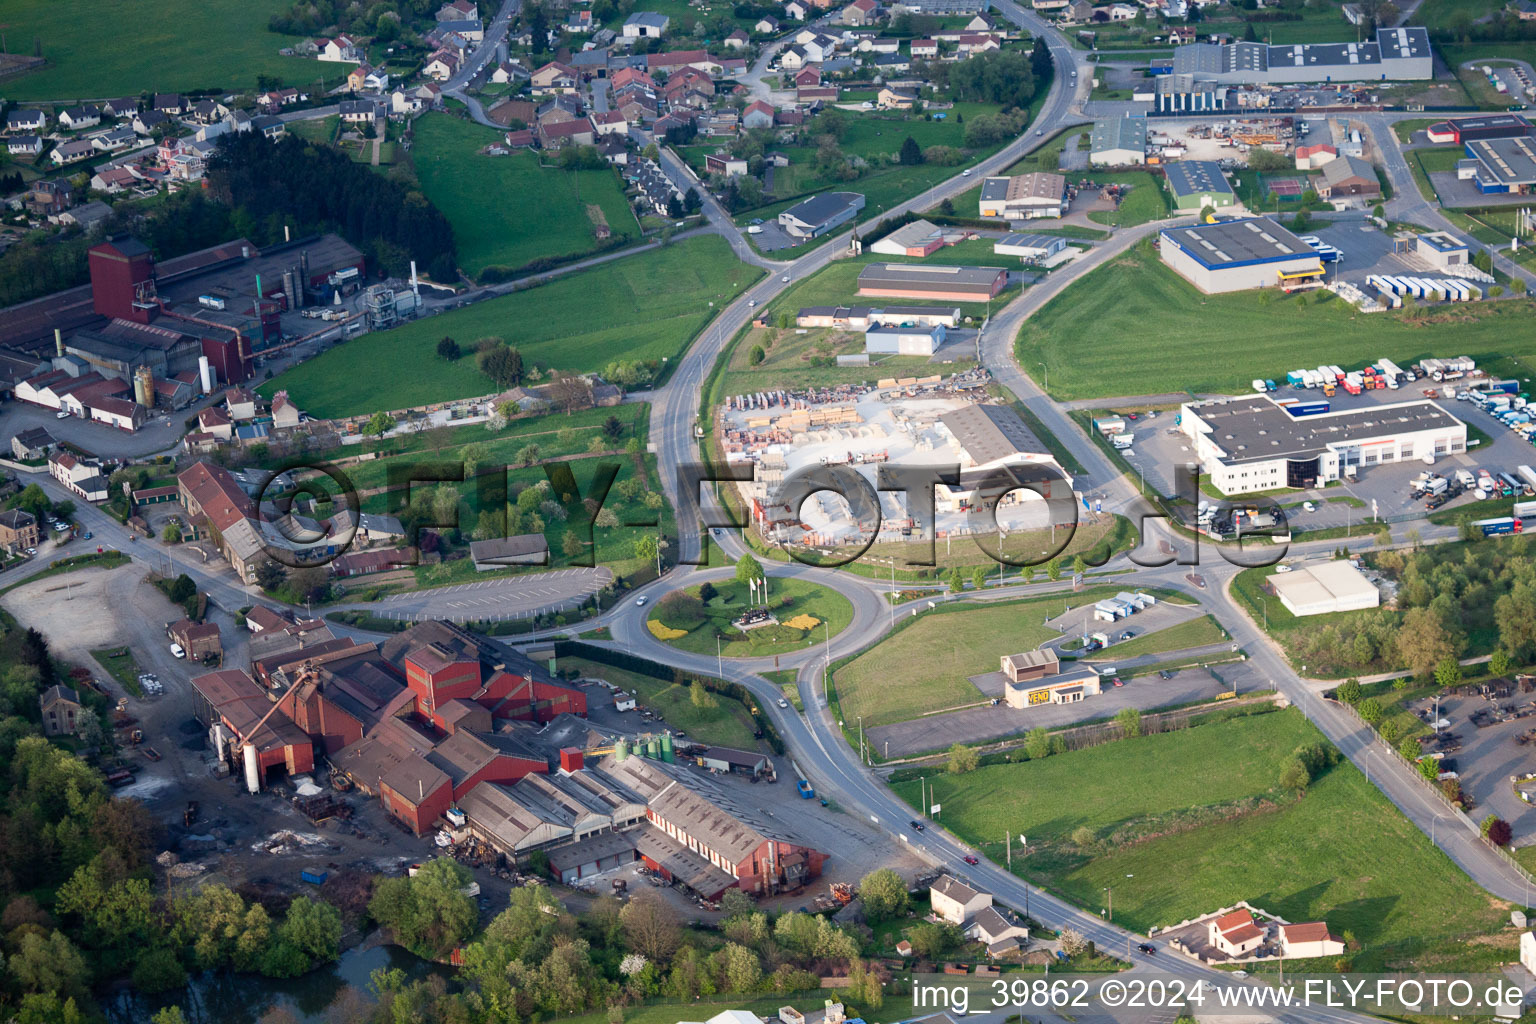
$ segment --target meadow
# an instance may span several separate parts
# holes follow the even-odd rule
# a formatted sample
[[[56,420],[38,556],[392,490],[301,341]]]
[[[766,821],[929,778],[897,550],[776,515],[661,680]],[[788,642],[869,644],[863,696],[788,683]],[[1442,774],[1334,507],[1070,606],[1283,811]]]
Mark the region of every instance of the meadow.
[[[641,674],[576,657],[560,658],[557,666],[562,670],[576,669],[585,676],[603,679],[637,695],[638,702],[660,715],[670,728],[683,730],[692,741],[744,750],[757,750],[753,723],[740,702],[718,697],[713,706],[699,707],[692,702],[689,687],[666,682]]]
[[[424,192],[452,223],[462,271],[476,278],[489,266],[517,269],[538,258],[563,258],[590,253],[598,247],[589,206],[597,207],[615,237],[638,237],[639,231],[614,168],[571,172],[541,165],[538,155],[525,151],[497,157],[483,156],[478,150],[501,139],[500,132],[439,112],[417,119],[412,161]]]
[[[214,4],[180,0],[120,0],[107,11],[89,0],[62,0],[51,4],[9,3],[3,13],[7,43],[13,52],[32,53],[35,39],[48,63],[43,69],[6,80],[3,93],[11,101],[104,99],[147,92],[254,89],[258,74],[268,74],[295,86],[314,86],[324,75],[330,88],[343,79],[352,66],[279,55],[279,49],[294,45],[298,38],[267,31],[268,18],[288,5],[278,0],[245,4]]]
[[[264,396],[284,387],[310,415],[329,419],[493,393],[496,386],[474,366],[473,343],[484,336],[499,336],[520,350],[526,364],[572,372],[598,372],[613,360],[675,359],[716,313],[761,276],[762,271],[736,261],[724,239],[711,234],[643,252],[595,268],[554,278],[551,282],[348,341],[280,375],[260,388]],[[443,336],[454,337],[466,353],[456,361],[442,360],[434,352]]]
[[[1280,376],[1294,362],[1297,338],[1310,338],[1309,358],[1354,367],[1388,355],[1402,366],[1444,352],[1448,343],[1500,375],[1530,376],[1536,340],[1525,327],[1534,311],[1531,300],[1501,300],[1430,311],[1417,318],[1399,313],[1363,314],[1332,296],[1323,302],[1309,292],[1287,298],[1270,289],[1206,296],[1165,266],[1148,241],[1075,282],[1024,323],[1015,347],[1022,364],[1048,363],[1051,396],[1061,401],[1163,392],[1237,392],[1252,378]]]
[[[1497,931],[1501,921],[1498,907],[1346,761],[1324,771],[1299,799],[1277,786],[1281,769],[1299,747],[1327,742],[1297,710],[1235,718],[1050,756],[1043,760],[984,767],[963,777],[941,775],[927,781],[946,827],[1000,861],[1003,833],[1028,835],[1027,855],[1014,845],[1013,869],[1083,907],[1101,908],[1112,885],[1115,923],[1140,931],[1204,914],[1242,899],[1292,921],[1325,920],[1336,934],[1347,932],[1365,948],[1354,955],[1355,970],[1379,970],[1413,956],[1492,956],[1495,950],[1453,950],[1451,940]],[[915,806],[919,801],[918,786],[903,782],[896,791]],[[1071,837],[1080,826],[1093,832],[1093,844],[1083,849]]]
[[[1227,634],[1211,616],[1206,615],[1150,633],[1138,632],[1131,640],[1115,643],[1108,649],[1097,653],[1095,660],[1113,659],[1123,659],[1146,654],[1158,654],[1219,643],[1228,640]]]

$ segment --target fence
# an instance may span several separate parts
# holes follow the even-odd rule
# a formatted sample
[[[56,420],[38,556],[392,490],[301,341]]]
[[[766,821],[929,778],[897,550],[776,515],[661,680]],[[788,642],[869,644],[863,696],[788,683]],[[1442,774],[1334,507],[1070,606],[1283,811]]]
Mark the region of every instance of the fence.
[[[1354,706],[1331,698],[1325,698],[1348,709],[1357,721],[1368,730],[1371,736],[1369,744],[1379,743],[1407,769],[1411,777],[1428,792],[1434,795],[1454,817],[1463,823],[1487,848],[1500,856],[1529,884],[1536,884],[1536,877],[1515,859],[1509,851],[1488,841],[1482,835],[1480,826],[1461,809],[1453,804],[1438,784],[1429,782],[1420,772],[1417,764],[1380,738],[1374,727],[1365,721]]]

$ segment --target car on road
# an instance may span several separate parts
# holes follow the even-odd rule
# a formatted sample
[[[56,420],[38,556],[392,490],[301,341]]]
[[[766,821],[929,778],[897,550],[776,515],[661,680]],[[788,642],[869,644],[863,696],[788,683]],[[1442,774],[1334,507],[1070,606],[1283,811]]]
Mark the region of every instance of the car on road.
[[[753,300],[749,300],[749,308],[755,307],[757,303],[755,299]]]
[[[971,169],[966,169],[962,171],[962,176],[969,176],[973,173]]]
[[[170,650],[174,657],[180,659],[185,657],[185,651],[179,644],[174,642],[170,644]]]
[[[635,603],[637,607],[644,606],[648,601],[648,596],[641,596],[637,598]]]
[[[1143,953],[1149,955],[1153,955],[1156,953],[1156,949],[1151,944],[1143,943],[1138,945],[1138,950]]]
[[[786,699],[780,698],[777,703],[780,708],[788,708],[789,704]]]
[[[1305,501],[1302,505],[1304,511],[1310,513],[1315,512],[1317,507],[1312,501]]]
[[[1043,136],[1044,132],[1043,129],[1041,129],[1036,131],[1036,136]]]
[[[979,860],[974,854],[966,854],[963,859],[966,864],[974,866],[979,864]]]
[[[747,228],[747,233],[752,235],[761,234],[763,229],[758,225],[752,225]]]
[[[912,819],[909,823],[913,829],[920,832],[924,831],[926,827],[924,823],[916,819]]]
[[[787,274],[781,277],[781,283],[790,283],[790,278]]]

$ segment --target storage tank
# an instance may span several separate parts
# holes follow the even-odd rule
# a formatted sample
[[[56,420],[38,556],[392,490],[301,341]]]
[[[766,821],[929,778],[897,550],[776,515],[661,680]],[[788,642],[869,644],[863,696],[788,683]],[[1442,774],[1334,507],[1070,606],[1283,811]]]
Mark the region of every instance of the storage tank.
[[[215,386],[215,379],[210,361],[207,356],[199,356],[199,380],[204,394],[211,394]]]
[[[675,763],[674,741],[672,733],[668,732],[662,735],[660,742],[660,748],[661,760],[667,763]],[[1526,468],[1522,466],[1522,471]]]
[[[252,795],[261,791],[261,778],[257,752],[253,744],[247,742],[243,748],[245,779],[248,790]]]
[[[655,737],[648,737],[645,741],[645,756],[650,759],[655,760],[659,758],[659,744]]]
[[[616,741],[614,747],[614,757],[616,762],[622,762],[630,755],[628,739],[620,736]]]
[[[152,371],[148,366],[140,366],[134,372],[134,390],[135,400],[147,410],[153,409],[155,392]]]

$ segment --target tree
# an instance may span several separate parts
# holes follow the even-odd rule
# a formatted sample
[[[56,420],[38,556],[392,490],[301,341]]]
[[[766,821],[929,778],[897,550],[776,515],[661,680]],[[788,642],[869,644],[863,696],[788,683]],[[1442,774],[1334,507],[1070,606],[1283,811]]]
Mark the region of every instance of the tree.
[[[1508,652],[1500,648],[1493,652],[1488,663],[1490,673],[1495,676],[1503,676],[1511,670],[1512,660]]]
[[[21,932],[19,943],[8,964],[11,973],[24,992],[44,992],[63,996],[87,994],[90,972],[84,959],[70,940],[57,929],[46,935],[39,929]]]
[[[1070,957],[1075,957],[1085,952],[1087,948],[1087,943],[1082,934],[1071,927],[1062,929],[1060,936],[1061,950]]]
[[[313,962],[329,962],[339,957],[342,923],[339,911],[331,904],[300,895],[290,903],[278,935],[280,941],[291,944]],[[440,926],[446,929],[458,929],[452,934],[459,934],[463,926],[464,903],[469,901],[460,892],[437,888],[429,895]],[[424,909],[429,905],[425,893],[420,905]],[[468,935],[462,934],[459,941]]]
[[[1080,576],[1087,572],[1088,566],[1086,558],[1080,553],[1074,557],[1072,564],[1072,568],[1075,575]]]
[[[975,770],[979,765],[979,756],[973,748],[957,742],[950,749],[948,754],[947,771],[952,774],[964,774]]]
[[[1359,702],[1356,709],[1362,720],[1370,725],[1374,725],[1381,720],[1384,711],[1380,701],[1374,697],[1369,697]]]
[[[1142,732],[1142,721],[1141,712],[1135,708],[1128,707],[1120,710],[1115,717],[1115,722],[1119,726],[1123,736],[1128,738],[1139,737]]]
[[[940,956],[961,944],[963,937],[954,925],[942,922],[929,922],[925,921],[912,926],[907,933],[909,942],[918,955],[925,958],[932,958]]]
[[[1408,610],[1404,615],[1396,640],[1399,657],[1416,676],[1428,676],[1438,664],[1448,657],[1454,658],[1461,649],[1461,638],[1451,633],[1437,613],[1426,607],[1415,607]],[[1494,619],[1498,620],[1498,607],[1496,603]]]
[[[1426,757],[1418,762],[1418,767],[1421,775],[1426,781],[1433,782],[1437,781],[1440,771],[1439,762],[1433,758]]]
[[[901,145],[898,156],[899,164],[906,166],[913,166],[921,164],[924,158],[921,148],[914,138],[909,135]]]
[[[859,892],[865,915],[872,923],[903,917],[907,914],[909,907],[909,895],[905,881],[891,868],[882,868],[865,875],[859,883]]]
[[[705,616],[703,601],[697,596],[682,589],[668,592],[657,604],[657,617],[663,622],[675,628],[692,629],[703,623]]]
[[[1097,843],[1097,836],[1091,828],[1080,825],[1073,830],[1070,836],[1071,842],[1081,850],[1091,849]]]
[[[764,362],[767,354],[761,345],[753,345],[748,352],[748,360],[749,366],[757,366]]]
[[[1418,740],[1411,736],[1402,740],[1398,748],[1399,754],[1405,758],[1411,761],[1416,759],[1420,756],[1421,748]]]
[[[963,592],[965,588],[965,577],[958,567],[950,570],[946,577],[946,581],[948,585],[950,592],[957,594]]]
[[[1512,838],[1512,829],[1509,823],[1503,819],[1496,819],[1489,828],[1486,837],[1490,843],[1500,848],[1508,846]]]
[[[163,543],[172,544],[180,543],[182,537],[181,527],[175,523],[167,523],[161,534]]]
[[[1361,687],[1357,678],[1350,677],[1335,690],[1335,697],[1341,702],[1353,706],[1359,703],[1362,695]]]
[[[609,415],[604,422],[602,428],[602,432],[605,437],[611,441],[615,441],[624,435],[625,427],[624,423],[616,415]]]
[[[1300,759],[1294,758],[1286,762],[1282,768],[1279,779],[1279,784],[1281,788],[1289,791],[1304,792],[1311,780],[1310,772]]]
[[[1460,664],[1455,658],[1447,657],[1439,662],[1435,669],[1435,681],[1439,687],[1448,688],[1458,685],[1462,679],[1462,672]]]
[[[479,916],[472,899],[460,891],[473,879],[468,870],[449,858],[435,858],[426,862],[416,876],[385,879],[377,884],[368,906],[370,916],[391,930],[400,944],[425,956],[442,957],[463,944],[473,931]],[[305,950],[297,941],[301,938],[310,941],[312,924],[307,911],[297,932],[289,937],[296,949]]]
[[[575,528],[569,528],[564,533],[561,544],[562,552],[568,557],[573,558],[579,555],[584,551],[586,546],[580,533]]]
[[[502,344],[498,344],[480,351],[476,357],[477,368],[488,377],[500,388],[508,388],[521,384],[525,371],[523,359],[518,349]]]
[[[700,585],[698,592],[698,597],[699,601],[706,605],[718,595],[718,591],[711,582],[706,582]]]
[[[755,557],[749,554],[743,554],[736,564],[734,577],[739,583],[750,584],[764,579],[765,575],[762,567]]]
[[[1520,662],[1527,661],[1536,650],[1536,587],[1524,581],[1516,581],[1508,592],[1500,596],[1494,603],[1494,621],[1498,629],[1501,649]]]
[[[1053,73],[1053,60],[1049,48],[1043,36],[1037,35],[1030,53],[1030,63],[1031,71],[1038,84],[1048,81]],[[1194,6],[1190,4],[1190,10],[1194,11]]]
[[[287,580],[287,571],[283,566],[275,561],[269,560],[258,565],[255,575],[257,584],[267,593],[272,593],[278,590]]]
[[[733,888],[726,890],[721,899],[721,912],[725,920],[742,915],[751,914],[757,906],[750,895],[738,888]]]
[[[657,539],[654,535],[646,534],[633,539],[633,548],[635,557],[649,562],[655,560],[658,554],[658,544]]]
[[[1048,578],[1053,582],[1059,581],[1062,575],[1062,567],[1059,559],[1053,558],[1047,563],[1046,570]]]
[[[167,593],[170,600],[178,604],[186,602],[197,593],[196,583],[186,574],[182,573],[175,578],[168,588]]]
[[[380,438],[396,426],[396,419],[385,411],[379,411],[372,415],[363,428],[364,435]]]
[[[458,359],[461,354],[460,345],[451,337],[445,336],[437,343],[436,352],[439,358],[452,362]]]
[[[1031,759],[1041,759],[1050,755],[1051,751],[1051,738],[1044,726],[1037,726],[1026,735],[1025,746],[1026,751]]]
[[[694,707],[704,709],[716,707],[719,703],[706,687],[701,679],[695,678],[690,685],[690,701]]]
[[[675,911],[657,891],[643,888],[632,896],[621,912],[620,918],[626,939],[632,949],[648,957],[654,962],[664,962],[670,958],[681,942],[682,932]]]

